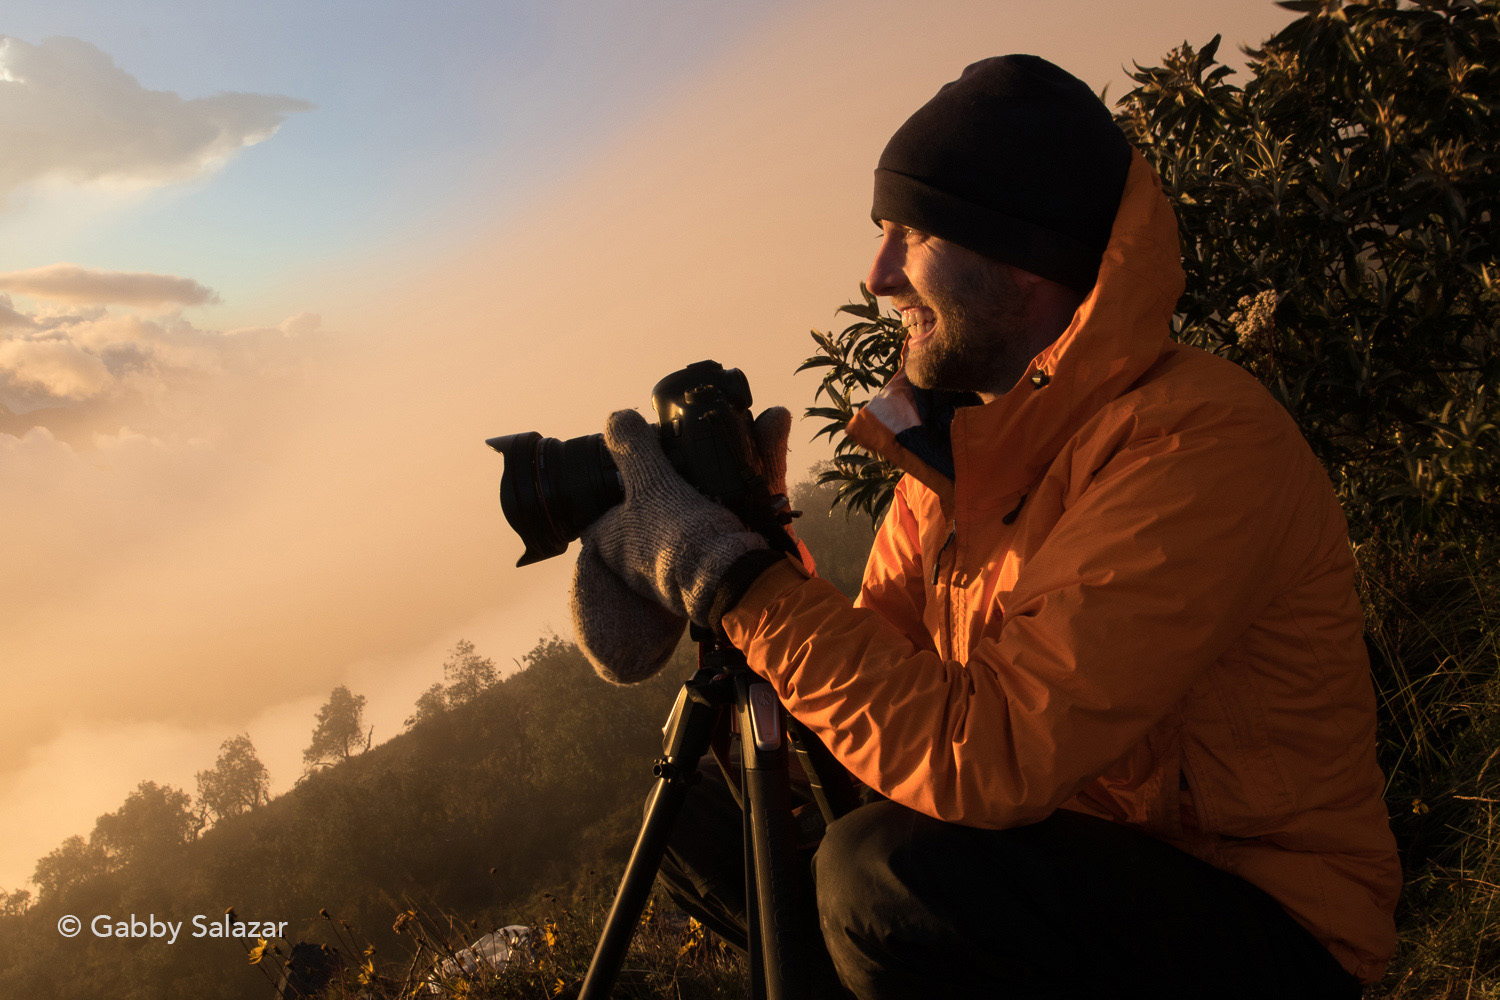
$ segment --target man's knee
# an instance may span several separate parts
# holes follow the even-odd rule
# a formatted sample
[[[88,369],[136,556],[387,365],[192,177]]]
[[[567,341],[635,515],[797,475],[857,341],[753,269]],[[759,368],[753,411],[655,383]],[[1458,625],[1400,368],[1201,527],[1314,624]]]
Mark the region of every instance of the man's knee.
[[[864,925],[875,915],[870,911],[882,908],[888,902],[882,898],[899,889],[890,877],[892,859],[901,852],[903,844],[909,840],[912,811],[888,802],[878,802],[858,808],[830,825],[814,858],[814,871],[819,909],[826,926],[830,920],[843,931],[849,924]]]
[[[841,978],[859,997],[912,996],[941,981],[949,996],[989,996],[999,981],[1026,993],[1048,967],[1054,976],[1064,954],[1073,947],[1059,931],[1066,922],[1046,887],[1054,880],[1045,859],[1033,848],[1039,831],[1025,828],[1007,831],[977,830],[943,822],[887,801],[858,808],[832,825],[814,861],[818,904],[824,939]]]
[[[813,861],[820,923],[824,939],[841,980],[862,998],[896,994],[886,988],[890,971],[902,952],[911,951],[913,926],[923,922],[918,901],[913,898],[910,887],[900,875],[911,852],[918,849],[918,828],[925,817],[887,801],[864,806],[834,822],[829,828]]]
[[[1020,831],[982,831],[947,823],[886,800],[858,808],[831,825],[814,860],[819,908],[838,918],[899,922],[910,929],[917,911],[937,915],[977,890],[979,880],[991,894],[1010,878],[1006,869],[1029,866],[1023,844],[1007,845]],[[978,838],[985,839],[984,871],[976,870]]]

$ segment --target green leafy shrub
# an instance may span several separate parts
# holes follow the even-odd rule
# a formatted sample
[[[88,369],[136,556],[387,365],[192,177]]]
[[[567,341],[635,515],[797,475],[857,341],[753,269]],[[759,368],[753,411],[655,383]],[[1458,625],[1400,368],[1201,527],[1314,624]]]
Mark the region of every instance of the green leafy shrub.
[[[1281,3],[1304,14],[1250,54],[1250,80],[1241,89],[1230,82],[1232,70],[1215,62],[1218,38],[1196,51],[1184,44],[1157,67],[1136,68],[1136,88],[1121,101],[1120,123],[1160,174],[1178,212],[1188,284],[1173,321],[1176,338],[1232,359],[1256,374],[1297,420],[1336,484],[1357,542],[1370,538],[1408,541],[1415,532],[1457,532],[1494,524],[1500,480],[1500,327],[1500,268],[1500,152],[1500,21],[1495,0],[1425,0],[1415,7],[1386,2],[1343,5],[1335,1]]]

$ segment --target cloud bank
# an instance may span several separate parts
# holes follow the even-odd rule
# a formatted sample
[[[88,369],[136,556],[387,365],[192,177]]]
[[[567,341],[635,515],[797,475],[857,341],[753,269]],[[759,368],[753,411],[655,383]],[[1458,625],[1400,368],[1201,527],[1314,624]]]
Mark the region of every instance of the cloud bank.
[[[319,317],[301,313],[276,326],[220,331],[200,329],[178,315],[152,318],[128,313],[113,315],[100,306],[64,314],[24,311],[0,293],[0,431],[18,435],[39,425],[65,437],[76,420],[54,411],[91,407],[128,408],[135,422],[150,426],[152,414],[180,408],[184,394],[210,380],[226,377],[272,378],[293,373],[314,348]],[[101,273],[61,266],[14,274],[60,274],[55,298],[79,304],[166,300],[174,293],[181,300],[213,295],[208,289],[188,279],[162,275]],[[6,282],[16,275],[0,275],[0,288],[19,288],[27,282]],[[123,418],[113,426],[94,426],[91,430],[113,432],[123,425]],[[17,417],[42,410],[41,417],[18,424]]]
[[[237,150],[269,138],[290,114],[312,109],[311,103],[286,96],[227,92],[204,98],[185,99],[173,92],[147,90],[100,49],[78,38],[58,37],[33,45],[14,37],[0,36],[0,133],[9,140],[0,163],[0,204],[15,189],[35,181],[56,180],[76,184],[102,184],[130,188],[150,187],[187,180],[215,169]]]
[[[59,263],[41,267],[0,273],[0,290],[71,305],[97,305],[118,304],[149,308],[167,306],[191,306],[217,303],[220,299],[212,290],[188,278],[153,273],[109,271],[65,263]],[[0,312],[0,325],[5,324],[5,313]]]

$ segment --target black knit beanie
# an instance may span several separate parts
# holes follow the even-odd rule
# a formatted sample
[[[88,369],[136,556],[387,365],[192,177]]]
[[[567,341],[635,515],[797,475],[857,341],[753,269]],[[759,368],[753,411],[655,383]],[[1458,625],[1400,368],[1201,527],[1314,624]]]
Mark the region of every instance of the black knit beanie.
[[[974,62],[904,123],[887,144],[875,172],[873,219],[894,222],[941,238],[1064,285],[1086,295],[1093,286],[1118,206],[1131,157],[1131,147],[1102,102],[1084,83],[1048,61],[1032,55],[1006,55]]]

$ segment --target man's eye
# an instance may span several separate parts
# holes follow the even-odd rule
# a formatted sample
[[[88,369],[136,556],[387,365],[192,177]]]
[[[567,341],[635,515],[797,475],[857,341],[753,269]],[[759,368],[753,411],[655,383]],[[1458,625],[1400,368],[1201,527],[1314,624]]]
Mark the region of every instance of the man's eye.
[[[884,230],[876,234],[875,239],[879,241],[888,238],[896,238],[904,243],[911,244],[920,243],[929,239],[929,235],[917,230],[902,226],[892,226],[888,231]]]

